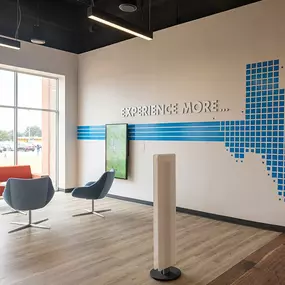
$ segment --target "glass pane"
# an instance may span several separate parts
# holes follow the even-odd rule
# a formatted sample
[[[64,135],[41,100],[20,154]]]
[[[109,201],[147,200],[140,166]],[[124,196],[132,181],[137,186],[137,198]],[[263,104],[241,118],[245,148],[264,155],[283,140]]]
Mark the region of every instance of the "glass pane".
[[[9,166],[14,165],[14,138],[13,140],[14,134],[13,132],[14,128],[14,109],[4,108],[0,108],[0,166]]]
[[[14,106],[14,72],[2,70],[0,70],[0,105]]]
[[[34,174],[44,174],[49,175],[54,182],[56,177],[56,113],[52,112],[28,110],[18,110],[18,165],[30,165],[31,169]]]
[[[18,76],[18,107],[26,107],[44,109],[49,109],[56,110],[56,101],[57,79],[50,79],[36,76],[32,75],[23,74],[19,73]]]

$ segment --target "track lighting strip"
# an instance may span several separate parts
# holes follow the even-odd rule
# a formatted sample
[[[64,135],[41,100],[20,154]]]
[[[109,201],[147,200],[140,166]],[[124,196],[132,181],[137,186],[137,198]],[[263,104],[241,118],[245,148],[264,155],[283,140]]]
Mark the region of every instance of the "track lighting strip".
[[[8,38],[0,36],[0,46],[13,49],[18,50],[20,50],[21,45],[20,41],[13,39]]]
[[[104,12],[98,10],[91,6],[91,7],[88,8],[88,18],[106,25],[119,30],[127,33],[141,38],[149,41],[153,39],[153,33],[150,31],[144,31],[141,29],[137,27],[135,27],[131,24],[127,22],[122,19]]]

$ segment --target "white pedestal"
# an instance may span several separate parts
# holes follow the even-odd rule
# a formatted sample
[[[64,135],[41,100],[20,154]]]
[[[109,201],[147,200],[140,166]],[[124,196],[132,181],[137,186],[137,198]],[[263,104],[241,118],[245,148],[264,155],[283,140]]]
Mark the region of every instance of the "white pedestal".
[[[177,279],[181,274],[180,270],[172,266],[176,264],[176,165],[175,161],[176,159],[174,154],[165,154],[161,155],[154,155],[153,162],[153,180],[154,202],[154,268],[151,272],[151,277],[157,280],[164,280],[164,281]]]

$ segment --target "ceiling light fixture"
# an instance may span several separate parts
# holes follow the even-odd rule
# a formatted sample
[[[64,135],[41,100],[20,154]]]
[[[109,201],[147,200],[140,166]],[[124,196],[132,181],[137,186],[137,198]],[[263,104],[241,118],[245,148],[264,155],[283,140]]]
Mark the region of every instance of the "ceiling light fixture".
[[[21,46],[21,42],[18,39],[18,34],[21,22],[21,11],[20,4],[19,0],[17,0],[17,26],[15,34],[15,39],[9,38],[10,37],[0,36],[0,46],[16,50],[20,50]]]
[[[32,43],[40,45],[44,45],[46,42],[43,36],[42,29],[41,31],[40,24],[40,6],[39,1],[41,0],[38,0],[37,5],[37,23],[34,25],[33,30],[33,34],[31,40]]]
[[[20,49],[21,45],[20,41],[13,39],[1,36],[0,37],[0,46],[13,49],[18,50]]]
[[[46,42],[42,35],[42,32],[40,26],[36,25],[34,25],[33,30],[33,35],[31,39],[31,42],[35,44],[42,45],[44,45]]]
[[[90,6],[88,9],[88,18],[106,25],[122,31],[133,35],[149,41],[153,39],[153,33],[150,31],[145,31],[127,22],[122,19],[110,14],[100,11],[97,10],[94,6]]]

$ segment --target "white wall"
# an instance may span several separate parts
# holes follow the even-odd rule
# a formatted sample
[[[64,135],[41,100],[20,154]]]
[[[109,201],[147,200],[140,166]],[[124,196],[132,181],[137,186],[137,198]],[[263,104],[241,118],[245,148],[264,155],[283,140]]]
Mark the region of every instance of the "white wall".
[[[285,7],[284,0],[266,0],[251,5],[157,32],[152,43],[137,38],[84,54],[79,56],[79,118],[78,125],[97,125],[122,122],[131,123],[212,121],[214,116],[216,120],[241,120],[245,118],[241,111],[245,106],[245,64],[280,58],[281,63],[285,63],[285,43],[284,32],[285,20],[283,14]],[[224,143],[162,142],[135,141],[130,143],[130,179],[126,181],[116,181],[112,189],[113,194],[147,200],[152,200],[152,156],[156,153],[177,153],[177,206],[266,223],[285,225],[285,203],[278,200],[276,184],[268,174],[259,154],[247,154],[243,163],[237,163],[226,150]],[[168,103],[180,103],[198,100],[216,100],[220,101],[221,108],[230,108],[229,112],[169,116],[122,118],[120,112],[123,107]],[[78,141],[79,184],[96,179],[104,170],[104,141]],[[282,70],[280,86],[285,87],[285,74]]]
[[[60,172],[59,179],[59,187],[64,189],[76,186],[77,182],[77,148],[76,137],[77,115],[77,104],[78,56],[73,54],[45,47],[23,42],[21,50],[17,51],[0,47],[0,67],[10,68],[15,66],[15,70],[40,73],[48,75],[59,76],[60,92],[60,138],[59,136],[60,144],[59,151],[60,155],[59,168]]]

